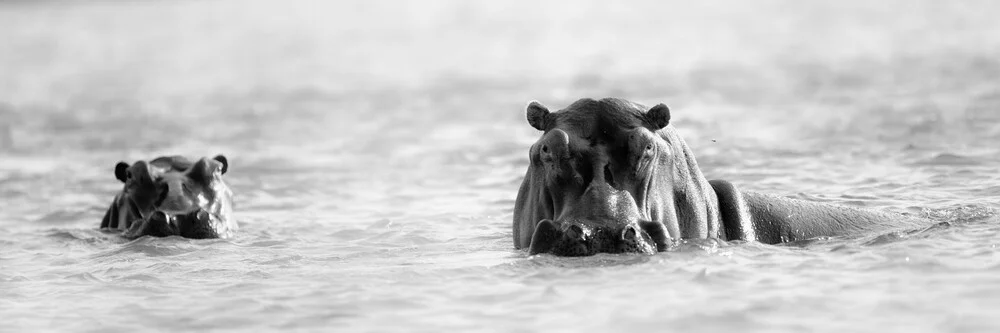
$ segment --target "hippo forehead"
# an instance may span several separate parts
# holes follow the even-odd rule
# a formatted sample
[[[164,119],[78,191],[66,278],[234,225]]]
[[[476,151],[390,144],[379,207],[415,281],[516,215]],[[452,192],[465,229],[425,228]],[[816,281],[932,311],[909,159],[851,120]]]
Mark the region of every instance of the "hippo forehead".
[[[166,156],[159,157],[144,163],[139,163],[145,161],[138,161],[132,165],[132,168],[139,168],[148,167],[146,170],[151,178],[155,181],[170,179],[188,179],[197,182],[204,182],[208,181],[213,177],[191,177],[188,173],[196,163],[183,156]],[[218,162],[214,160],[206,160],[205,162],[215,164],[212,166],[218,168]]]
[[[592,140],[605,141],[614,141],[625,132],[640,127],[644,127],[643,114],[646,108],[640,104],[620,99],[606,98],[601,100],[581,99],[562,110],[554,113],[555,127],[563,130],[572,135]]]
[[[157,171],[161,173],[170,172],[183,172],[190,168],[193,164],[190,160],[182,156],[164,156],[149,161],[150,166]]]

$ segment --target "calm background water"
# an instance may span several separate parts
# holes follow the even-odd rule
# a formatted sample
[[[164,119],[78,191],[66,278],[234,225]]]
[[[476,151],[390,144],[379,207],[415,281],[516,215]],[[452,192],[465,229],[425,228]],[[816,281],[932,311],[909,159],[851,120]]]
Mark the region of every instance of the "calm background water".
[[[786,1],[632,2],[627,5],[599,1],[407,2],[353,1],[333,4],[178,1],[34,2],[0,3],[0,314],[2,331],[246,330],[256,328],[349,331],[899,331],[998,331],[1000,302],[1000,203],[1000,2],[880,1],[814,2]],[[511,246],[512,203],[526,167],[528,146],[540,135],[524,121],[523,107],[534,98],[557,110],[581,97],[607,96],[671,105],[674,123],[694,149],[706,175],[766,193],[915,214],[951,225],[917,233],[881,235],[780,246],[699,242],[656,256],[530,257]],[[97,230],[101,216],[121,184],[113,177],[113,164],[167,154],[209,156],[227,154],[241,232],[232,240],[142,239],[129,242]]]

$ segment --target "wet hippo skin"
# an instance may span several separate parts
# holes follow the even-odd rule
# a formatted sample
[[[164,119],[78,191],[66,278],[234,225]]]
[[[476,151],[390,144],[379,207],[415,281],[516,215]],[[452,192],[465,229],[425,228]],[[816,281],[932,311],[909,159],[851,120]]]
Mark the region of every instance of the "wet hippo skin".
[[[130,165],[120,161],[115,168],[115,177],[125,185],[115,197],[101,223],[101,229],[122,232],[123,236],[130,238],[145,236],[161,237],[174,235],[189,238],[229,238],[239,229],[232,215],[232,192],[221,176],[228,171],[228,161],[223,155],[212,158],[202,158],[194,162],[180,156],[159,157],[150,161],[138,161]]]
[[[670,123],[670,111],[663,103],[649,108],[623,99],[607,98],[602,100],[582,99],[557,112],[551,112],[539,102],[531,102],[526,109],[529,124],[544,133],[529,151],[530,163],[515,202],[513,222],[513,242],[517,249],[527,248],[531,254],[546,253],[569,256],[581,256],[599,253],[653,253],[667,249],[679,239],[715,238],[725,240],[745,240],[772,244],[828,236],[850,235],[885,230],[917,227],[927,222],[901,215],[785,198],[742,190],[726,180],[707,180],[699,169],[693,153]]]

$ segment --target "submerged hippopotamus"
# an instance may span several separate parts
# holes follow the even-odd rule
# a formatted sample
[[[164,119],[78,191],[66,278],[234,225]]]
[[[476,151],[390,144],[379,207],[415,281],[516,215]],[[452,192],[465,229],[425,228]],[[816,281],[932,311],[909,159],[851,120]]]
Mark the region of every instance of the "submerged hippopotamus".
[[[182,156],[159,157],[150,161],[138,161],[131,165],[120,161],[115,167],[115,177],[124,183],[124,188],[115,198],[100,224],[102,229],[122,231],[125,237],[134,238],[147,235],[160,237],[175,235],[190,238],[227,238],[232,236],[238,228],[236,222],[232,217],[232,192],[221,177],[228,171],[228,160],[221,154],[211,159],[202,158],[193,163]]]
[[[537,101],[527,105],[527,119],[530,125],[545,133],[529,150],[530,163],[516,199],[513,220],[513,239],[516,249],[528,248],[530,254],[547,253],[566,256],[584,256],[599,253],[653,253],[666,250],[675,240],[708,238],[754,241],[771,244],[827,236],[847,235],[892,228],[915,227],[921,223],[900,215],[791,199],[739,190],[735,185],[723,180],[707,180],[699,168],[693,153],[669,122],[671,117],[667,106],[659,104],[650,108],[622,99],[607,98],[602,100],[582,99],[562,110],[552,113]]]

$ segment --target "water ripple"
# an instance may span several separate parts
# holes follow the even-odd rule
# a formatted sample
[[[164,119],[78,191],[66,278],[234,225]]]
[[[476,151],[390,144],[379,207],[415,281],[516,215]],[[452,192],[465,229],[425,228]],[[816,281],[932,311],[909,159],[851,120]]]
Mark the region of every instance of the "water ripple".
[[[996,331],[1000,234],[996,197],[1000,196],[1000,117],[997,4],[892,0],[844,5],[787,1],[719,6],[641,1],[615,4],[508,1],[501,5],[444,3],[396,4],[330,2],[325,4],[236,2],[0,3],[0,38],[11,51],[0,56],[0,256],[0,317],[12,331],[213,331],[217,330],[448,331],[661,331],[665,329],[707,331]],[[708,178],[730,180],[742,188],[808,200],[887,210],[932,220],[925,228],[851,237],[818,238],[778,246],[749,242],[687,241],[654,256],[616,255],[570,258],[528,254],[511,246],[511,209],[528,161],[528,149],[541,135],[524,120],[524,104],[534,98],[556,109],[580,97],[622,96],[648,104],[664,102]],[[177,154],[228,156],[239,234],[230,240],[191,240],[174,237],[128,240],[96,229],[109,201],[122,186],[113,176],[114,162]]]

